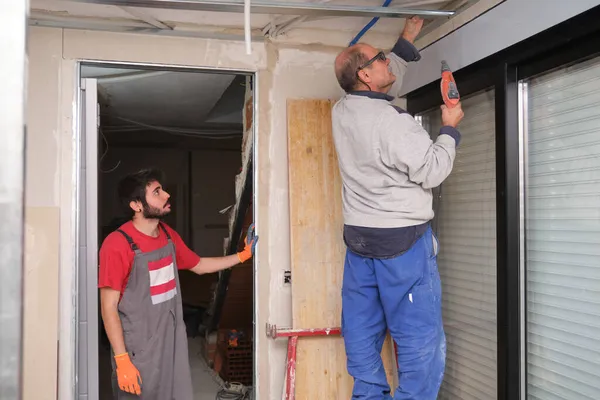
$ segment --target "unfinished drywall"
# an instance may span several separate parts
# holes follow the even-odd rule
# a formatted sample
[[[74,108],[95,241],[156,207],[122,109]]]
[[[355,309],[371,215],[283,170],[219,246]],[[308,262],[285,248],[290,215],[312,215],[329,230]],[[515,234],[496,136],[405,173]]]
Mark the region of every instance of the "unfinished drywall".
[[[60,105],[61,77],[60,73],[62,36],[60,31],[54,30],[28,43],[29,66],[28,77],[27,130],[26,146],[25,235],[24,278],[23,374],[24,400],[46,400],[55,399],[56,386],[59,274],[59,245],[58,241],[60,206],[59,186],[60,170],[59,165]]]
[[[59,207],[26,207],[24,233],[25,240],[24,271],[24,312],[23,341],[24,345],[23,354],[23,399],[49,400],[55,398],[56,388],[56,369],[57,361],[58,285],[59,245],[58,239],[59,219]]]

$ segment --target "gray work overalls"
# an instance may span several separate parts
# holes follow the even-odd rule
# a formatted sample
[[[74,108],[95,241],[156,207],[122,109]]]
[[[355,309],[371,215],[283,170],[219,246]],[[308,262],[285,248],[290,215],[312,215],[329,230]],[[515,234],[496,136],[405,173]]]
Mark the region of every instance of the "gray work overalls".
[[[113,373],[113,390],[116,399],[167,400],[194,400],[188,354],[187,336],[183,316],[175,247],[169,234],[163,226],[158,224],[168,238],[168,245],[147,253],[141,252],[130,236],[121,230],[117,230],[125,236],[135,255],[128,282],[118,308],[124,336],[125,346],[134,365],[139,370],[142,381],[141,388],[141,396],[124,392],[119,389],[115,369],[115,361],[112,357]]]

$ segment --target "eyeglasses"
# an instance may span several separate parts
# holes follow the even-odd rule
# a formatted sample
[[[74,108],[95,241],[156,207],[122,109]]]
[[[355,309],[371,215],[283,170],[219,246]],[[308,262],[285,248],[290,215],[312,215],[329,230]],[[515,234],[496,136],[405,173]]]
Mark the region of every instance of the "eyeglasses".
[[[369,66],[373,63],[378,60],[386,62],[387,58],[385,54],[383,51],[381,51],[375,56],[369,60],[364,64],[358,68],[358,72],[359,71]]]

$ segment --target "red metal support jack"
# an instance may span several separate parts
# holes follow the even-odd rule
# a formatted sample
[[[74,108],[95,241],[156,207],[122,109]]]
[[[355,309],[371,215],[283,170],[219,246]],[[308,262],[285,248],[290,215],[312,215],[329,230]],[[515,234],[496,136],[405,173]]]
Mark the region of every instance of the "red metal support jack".
[[[288,337],[287,365],[286,366],[286,387],[284,400],[295,400],[295,381],[297,345],[299,337],[309,337],[322,336],[341,335],[341,328],[335,328],[303,329],[279,329],[274,325],[267,324],[266,329],[267,338],[268,337],[275,339],[283,337]]]

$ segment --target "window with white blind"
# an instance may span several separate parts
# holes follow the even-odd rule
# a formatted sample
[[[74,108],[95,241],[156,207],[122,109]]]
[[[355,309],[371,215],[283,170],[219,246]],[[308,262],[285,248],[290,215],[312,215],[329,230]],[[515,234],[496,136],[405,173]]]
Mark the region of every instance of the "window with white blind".
[[[537,77],[521,84],[525,101],[523,106],[525,170],[525,256],[526,286],[527,398],[533,400],[600,400],[600,57],[582,63]]]
[[[462,104],[465,116],[459,127],[462,137],[457,153],[452,173],[434,193],[434,209],[436,214],[433,225],[440,242],[438,265],[442,282],[443,295],[442,300],[444,325],[447,338],[447,352],[445,377],[438,399],[495,400],[497,396],[496,240],[496,198],[495,113],[494,90],[489,90],[464,98]],[[435,137],[441,125],[441,111],[437,108],[418,116],[425,128]]]

